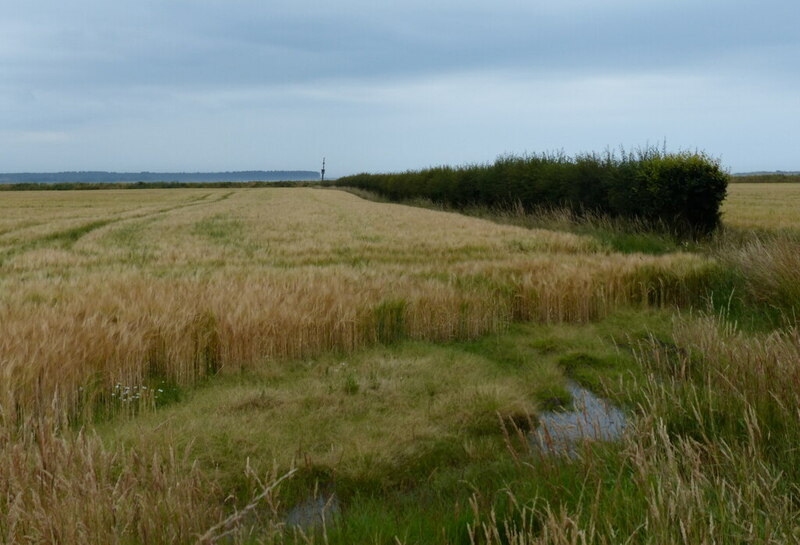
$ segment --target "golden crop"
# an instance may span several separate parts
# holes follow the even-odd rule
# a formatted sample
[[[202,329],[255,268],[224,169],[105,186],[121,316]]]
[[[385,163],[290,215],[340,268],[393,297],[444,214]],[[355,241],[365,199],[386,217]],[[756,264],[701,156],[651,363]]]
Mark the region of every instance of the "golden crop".
[[[2,414],[9,423],[23,414],[50,411],[84,419],[97,408],[118,408],[118,399],[111,398],[115,384],[145,384],[148,379],[165,379],[184,386],[205,375],[251,366],[276,358],[303,357],[334,349],[348,350],[401,338],[440,340],[471,337],[503,328],[512,320],[585,321],[626,303],[673,303],[685,296],[682,279],[703,273],[704,260],[684,253],[660,257],[604,253],[592,239],[570,234],[506,226],[449,213],[365,201],[347,193],[329,190],[277,189],[163,190],[6,193],[2,199],[0,247],[0,365]],[[140,395],[137,406],[150,404],[155,400]]]
[[[731,226],[747,228],[769,228],[773,229],[790,228],[796,229],[800,227],[800,184],[790,183],[733,183],[728,185],[728,196],[723,205],[722,210],[724,223]]]

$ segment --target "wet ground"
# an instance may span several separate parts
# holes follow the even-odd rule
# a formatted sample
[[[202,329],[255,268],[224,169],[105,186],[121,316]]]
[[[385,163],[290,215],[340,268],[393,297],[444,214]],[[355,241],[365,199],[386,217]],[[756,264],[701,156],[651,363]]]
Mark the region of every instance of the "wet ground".
[[[577,456],[578,446],[585,441],[614,441],[621,437],[626,425],[626,417],[623,411],[579,385],[571,382],[567,387],[573,398],[572,408],[568,410],[543,412],[539,414],[539,425],[530,435],[532,448],[544,455],[564,455],[572,457]]]
[[[334,493],[327,495],[319,495],[315,497],[311,497],[292,508],[286,516],[285,521],[286,525],[292,527],[298,527],[305,530],[312,528],[326,526],[330,526],[332,522],[340,512],[340,507],[338,499]]]
[[[569,382],[567,388],[573,399],[571,408],[564,410],[543,412],[538,415],[539,425],[530,435],[531,446],[536,451],[544,455],[561,455],[573,457],[577,455],[580,444],[586,441],[614,441],[620,439],[626,427],[626,417],[623,411],[574,382]],[[287,526],[307,530],[331,525],[342,510],[339,501],[334,493],[312,496],[292,508],[283,520]]]

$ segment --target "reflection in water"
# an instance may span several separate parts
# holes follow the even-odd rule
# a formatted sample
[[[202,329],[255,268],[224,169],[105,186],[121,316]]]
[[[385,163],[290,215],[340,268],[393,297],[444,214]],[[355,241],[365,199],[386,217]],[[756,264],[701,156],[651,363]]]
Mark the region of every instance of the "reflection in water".
[[[335,494],[321,495],[309,498],[292,508],[284,519],[287,526],[292,526],[299,527],[305,530],[316,527],[329,526],[334,518],[339,514],[340,508],[338,500]]]
[[[626,424],[625,414],[611,403],[596,396],[590,391],[570,381],[567,387],[573,398],[572,409],[567,411],[550,411],[539,414],[539,425],[530,435],[530,441],[533,448],[544,455],[564,455],[572,457],[577,455],[579,443],[589,440],[612,441],[619,439],[624,431]],[[306,530],[328,526],[341,514],[341,507],[335,493],[315,495],[298,504],[291,509],[284,520],[286,525]]]
[[[572,411],[550,411],[539,414],[539,426],[531,433],[531,445],[544,455],[566,455],[572,457],[577,456],[577,447],[579,443],[588,440],[611,441],[619,439],[624,431],[626,423],[625,414],[618,408],[598,397],[588,390],[574,383],[569,383],[568,388],[573,398]]]

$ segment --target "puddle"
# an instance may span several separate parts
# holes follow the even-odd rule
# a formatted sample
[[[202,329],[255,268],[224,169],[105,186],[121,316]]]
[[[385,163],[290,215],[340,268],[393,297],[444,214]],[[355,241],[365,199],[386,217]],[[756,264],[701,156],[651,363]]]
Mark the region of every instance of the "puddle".
[[[623,411],[575,383],[569,382],[567,388],[573,398],[572,410],[543,412],[539,414],[539,425],[530,435],[531,446],[544,455],[564,455],[572,457],[577,455],[579,443],[587,440],[608,441],[619,440],[626,426],[626,417]]]
[[[340,507],[338,499],[335,494],[329,494],[309,498],[298,504],[291,509],[286,516],[285,523],[288,526],[298,527],[304,530],[320,527],[324,525],[329,526],[340,512]]]
[[[626,427],[626,417],[624,412],[612,404],[573,382],[569,382],[566,387],[573,399],[571,410],[542,412],[538,415],[539,425],[529,435],[531,446],[544,455],[563,455],[571,457],[577,456],[580,443],[584,441],[614,441],[620,439]],[[284,520],[285,526],[298,528],[304,531],[331,525],[341,513],[341,506],[335,493],[324,493],[310,497],[296,505],[288,512]]]

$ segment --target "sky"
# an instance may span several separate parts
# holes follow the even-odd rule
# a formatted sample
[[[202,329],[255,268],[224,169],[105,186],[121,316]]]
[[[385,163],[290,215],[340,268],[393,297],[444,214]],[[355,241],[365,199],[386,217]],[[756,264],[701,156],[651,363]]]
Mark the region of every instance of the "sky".
[[[0,0],[0,172],[97,170],[128,171],[318,170],[326,156],[329,176],[491,162],[499,155],[562,151],[571,154],[658,145],[672,151],[700,150],[716,158],[731,172],[800,170],[800,4],[795,0],[491,0],[338,0],[320,1],[223,0]]]

